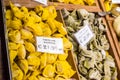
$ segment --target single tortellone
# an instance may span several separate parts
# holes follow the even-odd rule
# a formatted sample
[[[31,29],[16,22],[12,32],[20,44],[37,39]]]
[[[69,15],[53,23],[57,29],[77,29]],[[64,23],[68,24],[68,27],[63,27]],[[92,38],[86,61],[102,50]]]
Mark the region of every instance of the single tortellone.
[[[56,20],[57,14],[56,10],[53,6],[49,6],[44,8],[42,6],[38,6],[33,9],[29,9],[23,6],[21,7],[16,7],[14,4],[10,3],[10,8],[6,10],[6,21],[8,38],[9,42],[8,44],[10,59],[12,74],[12,79],[15,80],[70,80],[70,78],[77,72],[73,70],[71,65],[66,60],[68,56],[68,51],[72,49],[72,45],[70,41],[66,38],[67,32],[65,28],[64,28],[62,23]],[[47,53],[39,52],[36,51],[36,45],[35,37],[37,36],[52,37],[64,39],[63,40],[64,54],[51,54]]]

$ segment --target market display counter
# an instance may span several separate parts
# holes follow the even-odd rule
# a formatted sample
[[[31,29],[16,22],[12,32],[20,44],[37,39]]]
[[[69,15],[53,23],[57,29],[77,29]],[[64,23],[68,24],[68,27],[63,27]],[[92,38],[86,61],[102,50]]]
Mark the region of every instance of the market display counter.
[[[8,38],[6,38],[6,32],[5,31],[7,28],[6,28],[6,25],[4,25],[5,24],[3,20],[5,18],[2,19],[2,17],[4,14],[2,14],[2,10],[0,10],[1,11],[1,13],[0,13],[0,26],[2,27],[0,28],[0,80],[11,80],[11,75],[12,73],[11,74],[10,63],[9,63],[9,55],[8,54],[10,53],[8,52],[8,48],[6,44],[7,44],[7,40]],[[106,32],[105,33],[106,33],[106,36],[107,36],[108,42],[110,43],[110,49],[107,50],[105,54],[107,55],[110,54],[113,58],[115,60],[115,65],[117,69],[117,73],[118,73],[117,79],[120,80],[120,71],[119,70],[120,70],[120,64],[119,64],[120,62],[119,54],[116,53],[119,53],[119,51],[117,51],[117,49],[115,45],[117,45],[114,43],[114,39],[111,38],[115,38],[113,37],[111,29],[110,24],[108,24],[108,22],[107,22],[107,17],[104,17],[104,19],[103,19],[103,24],[104,24],[104,26],[106,26]],[[80,74],[78,73],[79,72],[79,69],[77,69],[78,67],[75,61],[74,61],[74,56],[73,55],[74,52],[72,50],[70,51],[71,53],[69,54],[69,57],[67,58],[67,61],[71,64],[71,67],[73,68],[73,70],[75,70],[76,71],[76,74],[75,74],[71,77],[72,79],[76,79],[76,80],[82,80],[80,79],[81,77],[80,77]],[[30,0],[27,1],[25,3],[24,0],[23,1],[22,0],[20,1],[20,0],[16,0],[16,1],[14,0],[13,1],[15,1],[15,2],[12,3],[18,3],[21,4],[22,6],[26,6],[29,10],[33,10],[31,8],[34,8],[34,6],[38,5],[38,3],[35,3],[35,2],[30,2]],[[100,7],[98,7],[99,5],[98,5],[98,2],[97,2],[97,5],[95,10],[91,8],[88,8],[88,6],[86,7],[85,6],[83,7],[81,5],[80,10],[82,8],[83,9],[83,8],[86,9],[88,12],[93,12],[94,14],[97,14],[97,12],[101,12],[102,9],[100,9]],[[64,21],[64,17],[63,17],[61,8],[63,8],[63,7],[60,7],[59,9],[55,8],[57,11],[58,14],[57,15],[58,15],[58,17],[60,17],[58,21],[62,22],[64,26],[66,26],[66,24],[64,24],[65,21]],[[66,10],[70,11],[70,12],[73,11],[75,9],[79,8],[78,6],[76,6],[77,8],[74,8],[75,7],[75,4],[74,7],[71,8],[71,6],[68,6],[64,4],[64,6],[66,6]],[[6,3],[5,6],[9,6],[8,4],[9,4],[8,0],[5,0],[5,2]],[[49,5],[53,5],[53,2],[50,2]],[[103,6],[103,4],[100,5]],[[40,75],[42,75],[41,72]],[[99,4],[101,3],[99,2]],[[72,8],[74,8],[73,10]],[[70,9],[72,9],[71,11]],[[67,35],[67,37],[69,36]],[[103,52],[101,51],[101,53]],[[55,80],[57,80],[56,78]],[[104,8],[103,11],[104,11]],[[55,77],[52,77],[55,78]],[[27,78],[24,78],[27,79]],[[61,4],[63,4],[61,3]],[[32,4],[32,6],[31,5]],[[70,9],[69,8],[70,7]],[[108,52],[108,54],[107,53]],[[69,59],[71,59],[69,60]],[[45,61],[43,60],[43,61]],[[16,62],[16,63],[18,63]],[[105,71],[103,70],[103,71]],[[96,72],[98,72],[96,71]],[[31,72],[31,73],[33,73]],[[96,0],[97,1],[97,0]],[[70,4],[71,5],[71,4]],[[56,6],[55,6],[56,7]],[[59,7],[59,6],[58,7]],[[103,7],[102,8],[103,8]],[[68,9],[67,8],[68,8]],[[59,10],[59,11],[58,10]],[[93,11],[94,10],[94,11]],[[3,27],[4,26],[4,27]],[[66,27],[65,27],[66,28]],[[27,60],[27,59],[26,59]],[[107,71],[107,70],[106,70]],[[37,76],[38,77],[38,76]],[[18,78],[18,77],[17,77]],[[41,80],[41,79],[40,79]],[[106,80],[106,79],[105,80]]]

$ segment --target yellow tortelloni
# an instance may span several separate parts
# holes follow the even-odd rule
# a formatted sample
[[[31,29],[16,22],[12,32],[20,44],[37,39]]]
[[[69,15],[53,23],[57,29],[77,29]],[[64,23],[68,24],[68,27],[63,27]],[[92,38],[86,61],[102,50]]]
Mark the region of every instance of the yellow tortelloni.
[[[22,28],[22,23],[20,19],[15,18],[14,20],[11,20],[10,25],[9,24],[8,28],[17,29],[17,30],[21,28]]]
[[[44,77],[46,77],[53,78],[55,75],[55,67],[51,64],[47,64],[45,68],[44,68],[42,73]]]
[[[38,76],[38,79],[41,80],[55,80],[53,79],[47,78],[42,76]]]
[[[34,71],[37,69],[38,69],[38,68],[40,64],[40,58],[38,57],[34,54],[30,54],[27,58],[28,63],[29,67],[29,70]]]
[[[20,59],[22,60],[18,60],[17,63],[22,71],[24,72],[24,74],[25,76],[28,71],[28,63],[26,59]]]
[[[16,57],[18,52],[15,50],[10,50],[9,52],[10,60],[11,66],[13,64],[14,60]]]
[[[48,10],[45,8],[43,10],[42,17],[41,15],[42,20],[47,20],[48,19],[50,15]]]
[[[49,36],[47,37],[51,36],[52,32],[52,29],[51,31],[50,26],[46,23],[41,22],[40,25],[42,29],[43,35],[44,36]]]
[[[9,42],[8,44],[9,50],[17,50],[18,49],[20,45],[16,43],[12,42]]]
[[[52,37],[61,38],[63,38],[65,36],[59,33],[55,33],[57,34],[53,34]]]
[[[24,76],[23,80],[39,80],[39,77],[38,77],[41,73],[41,71],[37,70],[32,71],[27,73],[29,74],[25,75]]]
[[[55,7],[53,6],[49,6],[45,8],[49,11],[49,18],[54,19],[57,17],[57,13]]]
[[[19,43],[23,44],[24,42],[21,38],[21,34],[19,30],[11,30],[10,32],[9,30],[8,36],[10,41],[17,43]]]
[[[24,25],[26,29],[28,29],[34,33],[34,34],[38,36],[42,36],[43,34],[42,29],[39,23],[34,23],[30,21],[26,22],[28,23],[24,23],[26,24]]]
[[[16,63],[15,62],[11,65],[12,75],[12,80],[22,80],[23,78],[23,73]]]
[[[21,38],[24,39],[32,39],[33,38],[33,34],[29,31],[25,29],[22,29],[20,30],[21,34]]]
[[[72,44],[66,37],[61,38],[63,39],[63,45],[65,50],[72,50],[73,45]]]
[[[28,15],[28,13],[29,13],[27,8],[24,6],[23,5],[20,9],[22,13],[23,11],[24,15]]]
[[[69,80],[71,79],[67,79],[64,75],[57,75],[55,78],[55,80]]]
[[[64,28],[62,23],[57,21],[58,20],[53,20],[54,23],[59,33],[63,35],[66,35],[67,33],[66,29]]]
[[[38,80],[38,78],[36,76],[32,75],[26,80]]]
[[[24,17],[24,13],[16,6],[11,3],[10,2],[10,6],[14,16],[20,19],[22,19]]]
[[[59,55],[55,54],[49,54],[48,52],[47,57],[47,64],[52,64],[57,60],[57,56]]]
[[[66,77],[68,79],[73,76],[74,73],[75,75],[75,71],[73,71],[71,67],[67,61],[61,61],[59,60],[54,63],[55,69],[57,71],[55,71],[58,75],[62,75]]]
[[[83,0],[71,0],[70,3],[75,4],[85,5]]]
[[[48,18],[47,22],[46,22],[49,26],[52,32],[52,34],[56,32],[57,31],[57,27],[55,25],[53,21],[55,19]]]
[[[30,42],[25,41],[25,49],[29,52],[35,52],[35,46]]]
[[[18,54],[17,54],[19,59],[25,59],[26,55],[26,50],[24,45],[22,44],[20,44],[20,47],[18,49]]]
[[[6,16],[5,14],[6,20],[11,20],[13,16],[12,12],[9,8],[7,11],[6,9]]]
[[[67,51],[66,49],[64,54],[58,54],[58,60],[66,60],[68,56],[68,49]]]
[[[41,53],[40,60],[40,70],[41,70],[46,66],[47,62],[47,55],[48,54],[44,53],[42,55]]]

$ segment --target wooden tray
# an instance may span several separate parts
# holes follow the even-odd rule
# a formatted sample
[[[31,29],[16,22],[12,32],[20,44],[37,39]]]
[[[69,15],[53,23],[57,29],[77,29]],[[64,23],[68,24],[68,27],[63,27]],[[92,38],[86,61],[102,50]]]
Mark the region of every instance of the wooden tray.
[[[115,47],[115,45],[112,38],[112,35],[111,34],[105,18],[103,18],[103,22],[107,28],[107,30],[106,30],[106,35],[110,45],[110,49],[108,50],[109,54],[113,57],[117,68],[118,75],[117,78],[118,78],[118,80],[120,80],[120,58],[118,57],[117,51]],[[79,75],[79,71],[77,71]],[[64,20],[63,21],[64,21]],[[73,52],[74,53],[74,52]],[[75,63],[76,63],[76,62]],[[77,64],[76,64],[77,65]]]
[[[73,79],[79,80],[78,71],[77,71],[77,67],[76,67],[75,61],[74,61],[73,54],[72,54],[72,51],[69,51],[68,55],[69,54],[67,59],[68,63],[70,64],[72,69],[77,72],[71,77]],[[20,0],[12,0],[12,3],[20,4],[21,6],[26,6],[27,8],[34,8],[35,6],[37,6],[37,5],[41,5],[41,4],[29,0],[27,1],[27,0],[22,0],[20,1]],[[62,23],[65,24],[63,23],[62,15],[61,15],[61,11],[60,10],[57,10],[57,14],[58,15],[57,17],[56,20],[58,20],[59,21],[62,22]],[[8,0],[4,0],[5,6],[8,6],[9,4]],[[9,54],[9,52],[5,54]],[[10,66],[10,62],[9,62],[9,66]],[[6,45],[8,42],[6,42]],[[8,51],[8,49],[5,50]],[[10,75],[11,75],[11,72],[10,72]],[[6,26],[3,26],[6,27]],[[45,6],[44,6],[45,7]],[[6,34],[5,34],[6,35]],[[7,36],[6,36],[7,37]],[[9,61],[9,60],[8,60]],[[11,79],[10,80],[11,80]]]
[[[55,5],[56,9],[61,9],[66,8],[68,10],[81,9],[79,8],[89,10],[90,12],[94,12],[92,11],[96,12],[101,11],[98,0],[95,0],[95,5],[91,6],[85,5],[73,4],[69,4],[57,2],[51,2],[50,5]]]
[[[103,11],[106,12],[106,10],[104,4],[104,0],[99,0],[100,6]],[[106,19],[111,21],[114,20],[114,17],[110,16],[111,15],[106,15]]]

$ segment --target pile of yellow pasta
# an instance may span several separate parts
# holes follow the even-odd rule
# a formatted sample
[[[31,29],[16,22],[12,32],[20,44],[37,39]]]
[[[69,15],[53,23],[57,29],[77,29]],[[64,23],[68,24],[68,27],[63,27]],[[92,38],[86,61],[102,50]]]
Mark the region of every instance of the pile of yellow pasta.
[[[68,56],[68,51],[72,49],[72,45],[66,37],[67,32],[66,31],[62,23],[56,20],[55,19],[57,15],[57,13],[54,7],[53,6],[49,6],[45,8],[41,7],[43,6],[38,6],[33,9],[28,9],[25,7],[24,6],[19,8],[14,5],[11,2],[10,5],[10,9],[9,7],[6,11],[6,20],[7,30],[9,42],[8,44],[9,48],[10,64],[11,62],[12,78],[14,80],[65,80],[69,79],[68,80],[77,72],[72,69],[70,64],[68,63],[66,59]],[[63,39],[64,53],[65,54],[53,54],[37,52],[36,53],[35,42],[36,44],[35,39],[36,36],[44,36],[51,37],[62,38]]]

